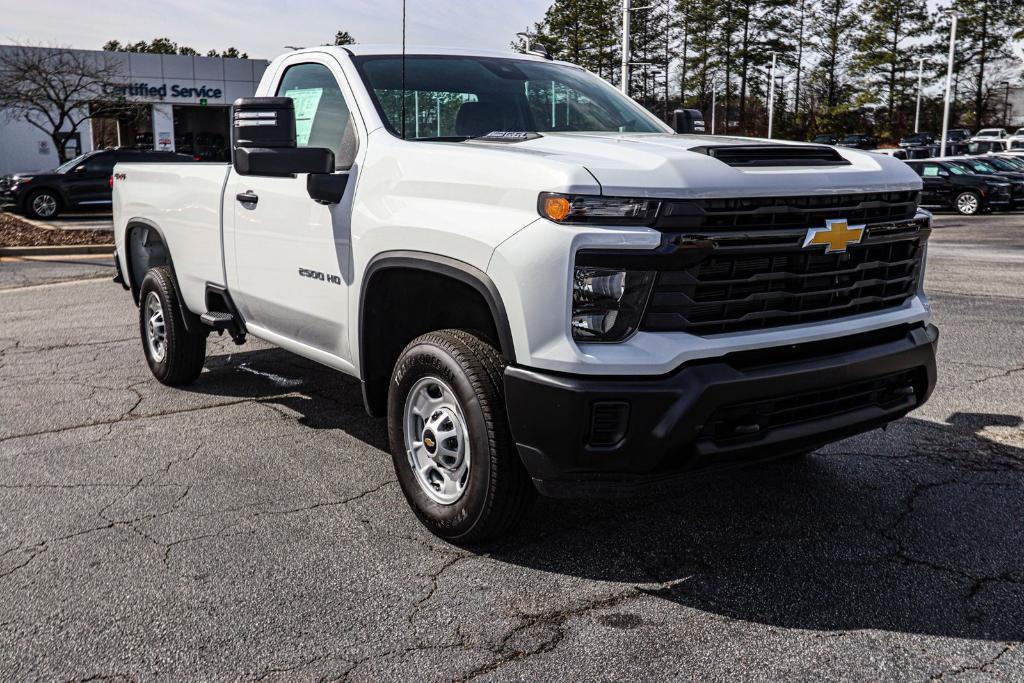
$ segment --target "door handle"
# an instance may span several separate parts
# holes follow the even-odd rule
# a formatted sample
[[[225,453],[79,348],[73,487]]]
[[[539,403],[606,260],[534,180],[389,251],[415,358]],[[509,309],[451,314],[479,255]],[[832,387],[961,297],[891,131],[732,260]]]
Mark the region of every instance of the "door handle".
[[[256,204],[259,198],[255,193],[250,190],[244,193],[240,193],[236,195],[236,200],[244,204]]]

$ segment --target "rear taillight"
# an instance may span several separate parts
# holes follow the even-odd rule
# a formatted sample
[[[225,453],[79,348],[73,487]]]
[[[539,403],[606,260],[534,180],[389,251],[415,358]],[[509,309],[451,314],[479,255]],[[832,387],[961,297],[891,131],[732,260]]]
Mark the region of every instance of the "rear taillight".
[[[111,175],[108,180],[108,184],[110,189],[113,189],[114,183],[114,177],[115,176]]]

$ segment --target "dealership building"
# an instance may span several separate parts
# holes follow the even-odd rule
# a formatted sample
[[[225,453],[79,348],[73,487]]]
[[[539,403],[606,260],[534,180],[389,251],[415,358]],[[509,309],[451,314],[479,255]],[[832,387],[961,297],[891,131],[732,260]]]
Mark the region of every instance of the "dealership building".
[[[68,133],[70,155],[110,147],[165,150],[192,154],[205,160],[226,161],[228,157],[230,104],[239,97],[252,96],[269,62],[260,60],[160,54],[77,51],[81,55],[111,64],[118,75],[99,97],[102,101],[120,105],[116,114],[88,119],[73,133]],[[48,134],[7,112],[0,111],[0,174],[52,169],[58,165],[58,155]],[[49,50],[0,45],[0,53],[6,50]],[[84,102],[83,107],[96,106]]]

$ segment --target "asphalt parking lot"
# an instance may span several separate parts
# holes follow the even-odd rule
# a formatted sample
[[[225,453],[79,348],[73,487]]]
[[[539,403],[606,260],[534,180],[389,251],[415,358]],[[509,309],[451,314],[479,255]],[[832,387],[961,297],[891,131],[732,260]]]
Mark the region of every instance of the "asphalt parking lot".
[[[968,218],[939,216],[929,251],[928,283],[936,322],[941,327],[939,385],[930,403],[895,425],[829,446],[803,461],[700,477],[669,497],[608,501],[540,501],[519,533],[498,546],[474,552],[441,543],[418,526],[395,483],[383,424],[364,416],[357,382],[261,343],[214,342],[205,373],[194,387],[172,391],[153,380],[142,356],[131,298],[107,279],[49,285],[53,275],[31,274],[0,294],[0,672],[4,679],[199,678],[601,680],[656,679],[1024,680],[1024,214]]]

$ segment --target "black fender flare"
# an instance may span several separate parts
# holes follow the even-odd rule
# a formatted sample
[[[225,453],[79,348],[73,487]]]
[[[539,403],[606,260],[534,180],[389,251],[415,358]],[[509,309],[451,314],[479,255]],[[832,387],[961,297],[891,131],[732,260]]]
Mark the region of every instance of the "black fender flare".
[[[122,270],[125,281],[137,306],[139,305],[141,278],[136,279],[132,257],[130,236],[134,230],[143,228],[154,231],[163,243],[167,258],[167,262],[175,288],[176,297],[179,308],[183,313],[182,317],[186,330],[190,332],[203,329],[198,317],[188,309],[183,299],[173,260],[171,247],[162,230],[155,224],[145,219],[136,218],[128,221],[125,228],[124,238],[126,258],[127,262]]]
[[[360,291],[358,312],[360,376],[365,381],[365,346],[363,338],[364,331],[365,299],[374,275],[384,270],[400,268],[425,271],[445,275],[470,286],[481,295],[490,310],[497,331],[500,350],[509,364],[515,364],[515,348],[507,313],[498,289],[486,273],[468,263],[437,254],[407,250],[396,250],[379,253],[371,259],[363,274]]]

